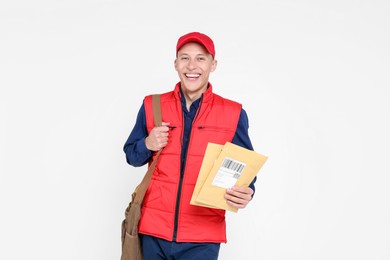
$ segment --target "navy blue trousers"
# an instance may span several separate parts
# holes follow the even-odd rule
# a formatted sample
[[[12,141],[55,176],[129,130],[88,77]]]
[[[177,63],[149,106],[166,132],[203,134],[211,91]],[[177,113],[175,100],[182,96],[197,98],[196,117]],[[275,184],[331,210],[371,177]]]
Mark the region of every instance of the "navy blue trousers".
[[[220,243],[193,243],[183,242],[185,243],[172,242],[162,239],[146,235],[141,235],[141,240],[144,258],[144,260],[158,260],[162,259],[167,260],[217,260],[219,252],[220,247]]]

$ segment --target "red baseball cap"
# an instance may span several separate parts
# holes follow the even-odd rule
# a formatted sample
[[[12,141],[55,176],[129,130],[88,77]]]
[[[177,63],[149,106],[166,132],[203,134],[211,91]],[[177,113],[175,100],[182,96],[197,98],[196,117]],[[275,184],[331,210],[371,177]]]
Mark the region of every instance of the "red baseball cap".
[[[214,59],[215,55],[215,49],[214,44],[211,38],[208,36],[202,33],[196,32],[191,32],[180,37],[178,40],[176,48],[176,54],[182,46],[190,42],[196,42],[202,44],[206,49],[212,56]]]

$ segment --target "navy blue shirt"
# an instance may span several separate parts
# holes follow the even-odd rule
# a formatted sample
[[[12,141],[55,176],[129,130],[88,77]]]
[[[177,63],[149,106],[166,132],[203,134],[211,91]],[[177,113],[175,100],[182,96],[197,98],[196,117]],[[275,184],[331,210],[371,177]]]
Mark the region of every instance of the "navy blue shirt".
[[[123,148],[126,155],[126,159],[129,164],[136,167],[145,165],[151,158],[153,152],[147,149],[145,143],[145,139],[148,135],[146,123],[146,119],[144,106],[143,103],[138,113],[135,125]],[[182,165],[185,164],[185,158],[187,147],[188,149],[189,138],[191,131],[193,121],[202,98],[196,100],[191,104],[189,112],[187,109],[184,96],[183,94],[181,100],[184,119],[184,130],[182,151],[186,151],[182,153]],[[232,143],[250,150],[254,150],[253,149],[248,133],[249,124],[247,115],[244,109],[241,109],[238,125]],[[255,177],[250,186],[254,192],[255,190],[254,184],[257,178]]]

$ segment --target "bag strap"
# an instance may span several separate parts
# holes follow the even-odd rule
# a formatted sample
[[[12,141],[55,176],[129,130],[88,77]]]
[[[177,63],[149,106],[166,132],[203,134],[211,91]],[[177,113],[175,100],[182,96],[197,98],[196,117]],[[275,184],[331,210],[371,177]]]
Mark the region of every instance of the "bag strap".
[[[154,121],[155,126],[161,126],[162,124],[161,107],[160,96],[159,94],[155,94],[153,95],[152,96],[152,103],[153,107]]]
[[[153,161],[149,167],[144,177],[139,185],[137,186],[133,195],[133,202],[136,203],[141,204],[145,195],[146,191],[148,187],[153,173],[159,156],[162,150],[161,148],[156,155]],[[152,96],[152,100],[154,119],[155,126],[161,126],[162,124],[161,107],[160,99],[160,95],[159,94],[155,94],[153,95]]]

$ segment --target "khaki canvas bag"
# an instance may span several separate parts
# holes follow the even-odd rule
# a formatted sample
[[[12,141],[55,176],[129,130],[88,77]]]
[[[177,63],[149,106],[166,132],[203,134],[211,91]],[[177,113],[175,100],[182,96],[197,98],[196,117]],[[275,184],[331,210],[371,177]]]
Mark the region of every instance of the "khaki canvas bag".
[[[160,149],[152,163],[149,167],[146,174],[141,182],[136,188],[132,194],[131,200],[125,212],[125,218],[122,222],[122,234],[121,238],[122,244],[122,251],[121,260],[142,260],[143,258],[141,245],[138,230],[138,226],[141,215],[141,210],[142,202],[150,181],[158,158],[160,154],[162,149]],[[152,95],[154,119],[155,126],[161,126],[162,119],[161,118],[160,95]]]

